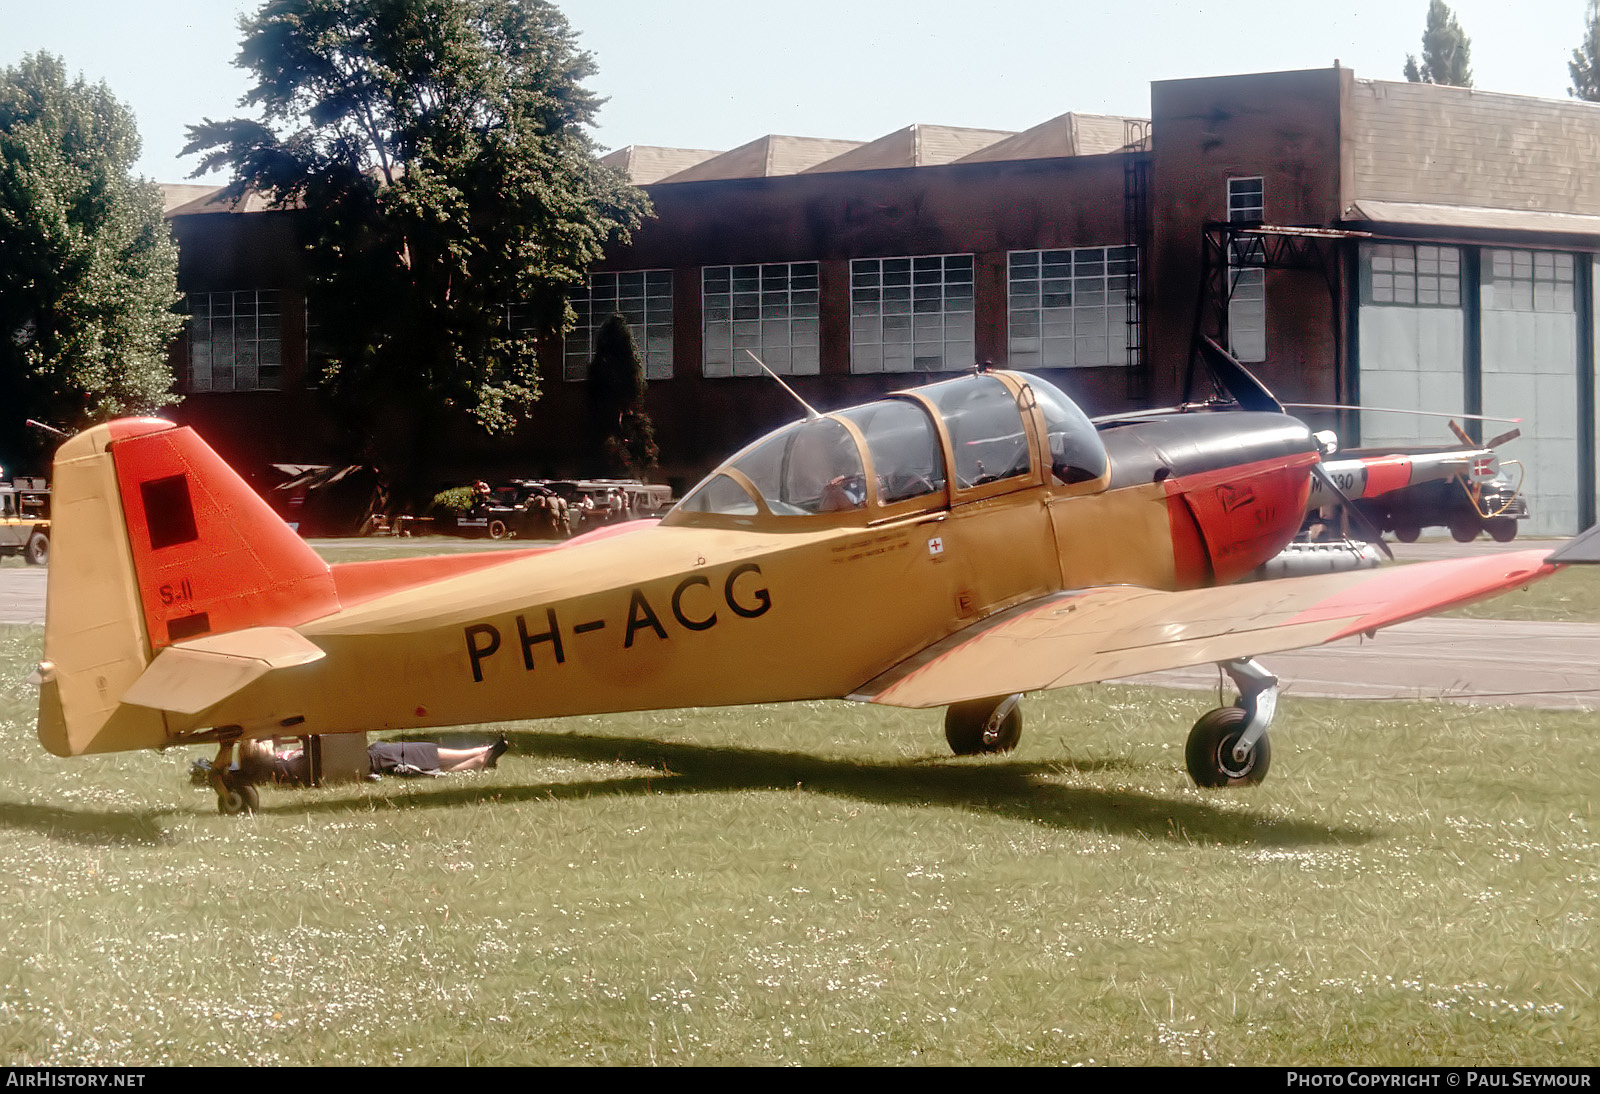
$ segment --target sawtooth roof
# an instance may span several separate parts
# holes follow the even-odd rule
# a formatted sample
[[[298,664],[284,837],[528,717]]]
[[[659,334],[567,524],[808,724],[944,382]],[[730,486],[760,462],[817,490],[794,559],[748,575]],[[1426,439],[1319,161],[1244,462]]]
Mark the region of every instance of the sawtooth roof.
[[[981,148],[956,161],[964,163],[1090,155],[1114,153],[1148,141],[1149,121],[1141,118],[1068,112]]]
[[[799,137],[769,134],[657,181],[668,183],[790,175],[799,173],[814,165],[861,146],[862,142],[836,139]]]
[[[690,149],[661,146],[629,145],[602,156],[599,162],[622,171],[633,185],[647,185],[686,170],[723,153],[719,150]]]
[[[163,195],[164,217],[171,217],[202,214],[250,213],[270,211],[273,207],[257,192],[253,190],[247,192],[242,200],[232,204],[221,197],[224,187],[186,184],[160,184]]]
[[[804,173],[813,173],[900,168],[943,164],[954,162],[1015,134],[1011,131],[1004,131],[920,124],[913,124],[807,168]]]
[[[642,185],[810,174],[1113,153],[1128,147],[1128,134],[1136,131],[1148,138],[1147,120],[1069,112],[1022,132],[922,124],[914,124],[867,142],[852,140],[768,134],[728,151],[631,144],[600,156],[600,162],[623,172],[634,185]],[[259,194],[250,191],[238,205],[219,199],[223,187],[198,184],[162,184],[166,217],[216,213],[262,212],[271,208]]]

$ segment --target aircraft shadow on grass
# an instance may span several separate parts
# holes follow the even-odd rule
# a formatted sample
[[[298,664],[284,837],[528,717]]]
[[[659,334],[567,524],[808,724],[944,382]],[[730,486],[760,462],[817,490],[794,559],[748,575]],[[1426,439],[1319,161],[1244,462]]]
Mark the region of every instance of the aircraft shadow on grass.
[[[160,818],[178,814],[179,810],[170,809],[138,811],[76,810],[49,805],[0,802],[0,830],[32,832],[56,840],[87,846],[174,846],[180,841],[161,826]]]
[[[1025,821],[1048,827],[1154,839],[1171,838],[1229,844],[1253,843],[1284,847],[1360,843],[1374,837],[1369,829],[1272,818],[1138,791],[1058,786],[1043,780],[1064,768],[1081,771],[1137,768],[1129,761],[989,762],[979,765],[945,758],[891,762],[832,759],[804,753],[668,742],[642,738],[564,734],[518,734],[510,757],[625,763],[659,769],[657,773],[618,778],[514,786],[417,783],[415,792],[386,799],[396,808],[441,808],[476,802],[558,801],[604,795],[703,794],[762,790],[817,793],[875,804],[943,807]],[[369,798],[332,798],[263,807],[263,812],[341,812],[369,807]]]

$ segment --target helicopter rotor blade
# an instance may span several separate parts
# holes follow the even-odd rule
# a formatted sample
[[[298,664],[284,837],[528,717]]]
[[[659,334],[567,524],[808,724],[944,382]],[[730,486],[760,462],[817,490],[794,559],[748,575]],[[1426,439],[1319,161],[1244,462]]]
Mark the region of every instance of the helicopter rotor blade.
[[[1312,465],[1312,472],[1320,481],[1325,489],[1338,499],[1340,507],[1356,526],[1358,531],[1371,542],[1376,544],[1387,558],[1393,562],[1395,556],[1387,543],[1383,540],[1382,535],[1336,483],[1320,463]]]

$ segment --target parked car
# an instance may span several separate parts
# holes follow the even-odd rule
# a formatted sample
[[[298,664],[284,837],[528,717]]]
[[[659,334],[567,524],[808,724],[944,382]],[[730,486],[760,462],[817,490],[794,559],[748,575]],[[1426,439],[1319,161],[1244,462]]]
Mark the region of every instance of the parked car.
[[[1519,522],[1530,516],[1526,500],[1506,477],[1496,477],[1478,486],[1476,505],[1459,478],[1421,483],[1356,503],[1363,513],[1380,531],[1391,532],[1401,542],[1414,542],[1426,527],[1443,526],[1457,542],[1470,542],[1484,531],[1498,542],[1509,542],[1517,536]]]
[[[673,505],[670,487],[662,484],[648,484],[634,479],[581,479],[577,480],[546,480],[541,483],[567,500],[572,511],[575,531],[579,525],[589,528],[617,521],[660,516]]]
[[[48,561],[50,532],[50,491],[45,479],[19,477],[9,482],[0,481],[0,556],[21,555],[29,564],[42,565]]]
[[[537,482],[517,481],[489,489],[484,483],[474,489],[473,502],[463,511],[434,517],[435,531],[471,537],[485,537],[493,539],[520,538],[538,539],[563,538],[570,533],[560,518],[558,509],[549,503],[555,493]]]

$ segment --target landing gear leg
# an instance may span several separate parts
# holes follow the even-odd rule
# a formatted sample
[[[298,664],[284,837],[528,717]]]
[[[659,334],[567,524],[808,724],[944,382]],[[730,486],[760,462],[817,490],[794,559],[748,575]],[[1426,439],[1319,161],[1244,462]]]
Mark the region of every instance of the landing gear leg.
[[[1232,678],[1240,693],[1235,705],[1211,710],[1196,722],[1187,740],[1185,756],[1187,769],[1196,784],[1203,787],[1255,785],[1264,779],[1270,764],[1271,749],[1267,731],[1274,717],[1278,692],[1278,679],[1252,658],[1219,662],[1220,667]]]
[[[255,812],[259,805],[259,796],[255,787],[241,777],[241,773],[233,768],[236,739],[221,741],[218,754],[212,764],[211,782],[218,795],[218,812],[223,815],[235,815]]]

